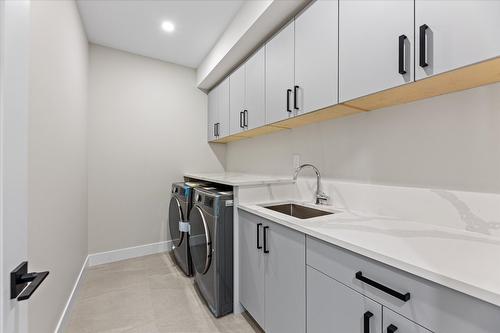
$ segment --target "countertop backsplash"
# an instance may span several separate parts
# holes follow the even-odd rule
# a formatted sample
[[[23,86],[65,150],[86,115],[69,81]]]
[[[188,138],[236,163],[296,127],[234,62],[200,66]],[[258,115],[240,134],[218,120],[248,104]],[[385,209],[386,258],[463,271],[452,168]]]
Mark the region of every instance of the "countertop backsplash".
[[[458,191],[439,189],[378,185],[322,179],[322,190],[330,196],[328,204],[336,208],[352,212],[364,213],[385,216],[397,217],[402,219],[444,227],[449,227],[482,234],[500,237],[500,194]],[[252,187],[241,187],[239,195],[240,202],[252,203],[293,200],[313,202],[316,183],[316,178],[303,177],[294,184],[276,184]]]

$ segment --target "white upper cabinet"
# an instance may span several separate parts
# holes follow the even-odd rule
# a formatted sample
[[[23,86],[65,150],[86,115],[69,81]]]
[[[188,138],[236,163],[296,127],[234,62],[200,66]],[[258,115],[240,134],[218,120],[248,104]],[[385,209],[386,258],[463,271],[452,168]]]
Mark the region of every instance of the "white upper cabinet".
[[[266,109],[267,123],[273,123],[290,117],[297,113],[293,108],[294,67],[294,23],[293,21],[287,25],[267,43],[265,48],[266,58]]]
[[[216,127],[215,123],[217,122],[217,92],[216,88],[213,88],[208,94],[208,110],[207,121],[208,125],[207,130],[207,137],[208,141],[212,141],[216,139]]]
[[[401,85],[414,80],[413,50],[414,32],[414,0],[339,0],[339,101],[344,102],[359,97]]]
[[[218,124],[217,129],[218,139],[229,135],[230,118],[229,101],[229,76],[219,85],[218,90]]]
[[[337,104],[338,100],[338,16],[338,0],[318,0],[305,9],[295,20],[295,77],[294,98],[297,104],[299,114],[310,112],[329,106]]]
[[[244,128],[249,129],[256,128],[265,125],[266,119],[265,90],[265,47],[263,47],[252,56],[248,60],[245,66],[245,75],[246,79],[245,90],[245,108],[246,112],[244,115]]]
[[[256,128],[265,125],[266,116],[265,111],[265,48],[263,47],[248,59],[246,63],[241,66],[234,72],[230,75],[230,135],[241,133],[246,130]]]
[[[244,130],[244,122],[245,96],[245,65],[242,65],[234,72],[230,75],[230,134],[236,134]]]
[[[415,0],[416,58],[416,80],[432,75],[437,74],[499,56],[500,52],[500,1],[494,0],[464,0],[460,1],[438,0]]]
[[[209,142],[229,135],[229,78],[227,78],[210,91],[208,95],[208,115],[207,138]]]

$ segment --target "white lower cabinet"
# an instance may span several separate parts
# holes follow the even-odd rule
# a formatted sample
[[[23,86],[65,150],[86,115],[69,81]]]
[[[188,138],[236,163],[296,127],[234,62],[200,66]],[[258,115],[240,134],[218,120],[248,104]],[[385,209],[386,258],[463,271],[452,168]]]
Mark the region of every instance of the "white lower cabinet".
[[[415,323],[400,315],[384,307],[383,310],[383,332],[386,333],[432,333],[432,332]]]
[[[262,253],[261,236],[261,229],[263,225],[263,221],[259,218],[239,210],[239,249],[240,271],[240,302],[260,326],[264,328],[264,257]]]
[[[305,235],[301,233],[269,221],[239,209],[240,277],[240,302],[266,333],[302,333],[306,332],[305,269]]]
[[[431,332],[442,333],[498,333],[500,325],[500,308],[454,290],[405,272],[320,240],[307,236],[306,241],[306,255],[307,265],[332,279],[351,291],[364,296],[382,306],[383,317],[382,333],[427,333]],[[310,315],[311,297],[311,287],[312,283],[308,274],[308,319]],[[335,310],[339,307],[347,307],[344,303],[344,298],[336,297],[338,303],[331,308]],[[359,332],[354,330],[349,332]]]
[[[333,332],[358,333],[381,333],[382,325],[382,306],[368,298],[362,295],[313,268],[307,266],[307,333],[329,333]]]

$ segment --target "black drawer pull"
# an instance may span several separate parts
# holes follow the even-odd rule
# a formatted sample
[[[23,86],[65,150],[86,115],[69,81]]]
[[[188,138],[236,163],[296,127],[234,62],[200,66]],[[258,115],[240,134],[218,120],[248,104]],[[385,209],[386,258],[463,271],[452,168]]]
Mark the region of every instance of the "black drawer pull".
[[[260,243],[260,228],[262,227],[262,223],[258,223],[257,226],[257,249],[262,249],[262,245]]]
[[[426,54],[426,31],[429,27],[425,24],[424,24],[419,27],[419,63],[420,67],[426,67],[430,64],[427,63]]]
[[[387,333],[393,333],[397,331],[398,329],[398,327],[394,326],[396,325],[390,324],[387,328]]]
[[[263,246],[264,244],[264,251],[262,252],[267,253],[269,253],[270,252],[267,245],[267,231],[269,228],[269,226],[264,226],[263,231],[264,240],[263,238],[264,243]]]
[[[248,110],[244,110],[243,113],[243,127],[248,127]]]
[[[286,106],[287,112],[292,112],[292,110],[290,108],[290,95],[292,92],[292,90],[291,89],[287,89],[287,101]]]
[[[243,116],[243,112],[240,112],[239,124],[240,128],[243,128],[243,118],[242,120]]]
[[[399,38],[399,45],[398,70],[399,74],[403,75],[407,73],[405,66],[405,42],[407,38],[406,35],[400,35]]]
[[[363,333],[370,333],[370,318],[373,317],[373,313],[369,311],[368,311],[364,313],[363,324]]]
[[[361,271],[359,271],[355,274],[355,278],[365,283],[386,293],[400,300],[405,302],[409,300],[410,300],[410,293],[406,292],[408,293],[403,294],[396,291],[379,283],[368,278],[363,276]]]

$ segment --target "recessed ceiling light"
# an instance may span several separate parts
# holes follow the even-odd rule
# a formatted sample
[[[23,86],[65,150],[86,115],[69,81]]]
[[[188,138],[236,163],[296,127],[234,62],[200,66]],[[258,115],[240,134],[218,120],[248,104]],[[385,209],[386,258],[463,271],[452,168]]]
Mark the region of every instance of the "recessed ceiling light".
[[[175,30],[175,26],[172,22],[168,21],[163,21],[161,25],[161,27],[164,31],[169,32],[173,32]]]

